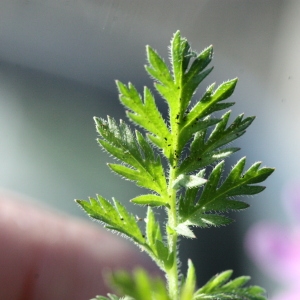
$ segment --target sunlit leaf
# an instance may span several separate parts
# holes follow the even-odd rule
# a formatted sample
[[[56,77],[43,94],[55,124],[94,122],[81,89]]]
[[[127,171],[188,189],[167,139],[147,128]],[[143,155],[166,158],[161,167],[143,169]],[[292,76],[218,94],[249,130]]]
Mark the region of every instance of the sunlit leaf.
[[[251,278],[247,276],[242,276],[237,278],[230,281],[229,280],[232,274],[232,270],[228,270],[216,275],[209,280],[205,285],[195,292],[193,300],[214,300],[218,299],[223,300],[231,299],[240,300],[268,300],[265,296],[265,290],[257,286],[253,286],[243,287]]]
[[[145,245],[145,239],[137,223],[135,218],[132,214],[128,213],[125,207],[121,203],[114,199],[113,200],[113,204],[99,195],[97,195],[97,199],[91,198],[87,201],[83,200],[75,200],[81,207],[90,217],[99,221],[103,222],[105,226],[109,229],[114,230],[120,232],[124,234],[133,240],[137,243],[141,245]]]

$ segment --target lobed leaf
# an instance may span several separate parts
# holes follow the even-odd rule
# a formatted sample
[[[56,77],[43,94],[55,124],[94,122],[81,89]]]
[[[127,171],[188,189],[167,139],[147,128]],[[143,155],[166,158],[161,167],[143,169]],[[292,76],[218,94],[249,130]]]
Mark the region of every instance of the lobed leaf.
[[[141,97],[133,85],[130,82],[127,86],[117,80],[117,84],[120,95],[119,97],[122,104],[126,107],[130,109],[130,111],[127,111],[127,115],[131,121],[144,128],[145,129],[158,140],[155,144],[159,147],[167,154],[169,148],[167,146],[167,140],[169,144],[172,138],[168,128],[159,111],[157,107],[153,96],[150,90],[146,86],[144,89],[144,102]]]
[[[218,299],[223,300],[221,299],[252,300],[268,300],[264,295],[265,294],[265,290],[258,286],[254,286],[244,287],[246,283],[251,279],[247,276],[242,276],[230,281],[229,280],[232,274],[232,270],[229,270],[216,275],[212,278],[202,287],[195,292],[193,300],[201,300],[208,299],[213,300]]]
[[[190,57],[188,54],[190,51],[190,47],[186,39],[181,37],[181,35],[179,31],[177,31],[174,35],[171,41],[171,45],[170,49],[171,53],[171,63],[173,71],[173,75],[174,81],[176,85],[181,86],[182,84],[182,79],[185,72],[187,68],[189,63]]]
[[[189,99],[192,97],[196,90],[199,85],[208,74],[212,71],[213,67],[210,68],[205,71],[203,71],[211,61],[212,60],[213,52],[213,48],[214,47],[210,46],[209,47],[205,49],[199,54],[193,53],[189,55],[189,57],[194,56],[196,56],[190,67],[186,72],[183,77],[183,94],[185,95],[185,99]]]
[[[173,256],[169,255],[169,251],[168,248],[163,241],[159,223],[156,220],[153,212],[151,208],[149,206],[148,208],[146,222],[146,234],[147,244],[155,257],[155,259],[160,267],[163,266],[163,269],[169,269],[172,265],[173,261],[171,260]]]
[[[149,75],[154,78],[157,82],[159,82],[163,85],[170,88],[170,89],[174,88],[174,85],[173,78],[168,67],[164,61],[154,49],[153,49],[148,45],[146,48],[147,59],[149,64],[148,66],[144,66]]]
[[[193,232],[189,227],[189,225],[193,225],[187,222],[184,223],[181,223],[176,226],[175,230],[177,233],[178,234],[185,237],[190,238],[196,238],[196,237]]]
[[[139,268],[139,269],[134,270],[133,275],[125,271],[121,271],[115,272],[110,275],[110,279],[112,286],[118,290],[122,294],[131,297],[135,300],[171,300],[168,295],[168,293],[165,286],[165,282],[159,278],[152,278],[147,274],[145,270]]]
[[[233,147],[223,149],[219,149],[225,145],[228,144],[244,134],[253,121],[255,117],[248,117],[243,120],[243,114],[239,115],[232,123],[231,125],[227,127],[231,112],[227,111],[221,118],[206,140],[207,132],[207,128],[204,129],[196,133],[191,144],[189,156],[185,159],[184,159],[177,172],[179,173],[188,173],[216,162],[220,161],[239,150],[239,148]]]
[[[91,198],[87,201],[83,200],[75,200],[88,215],[92,218],[99,221],[103,222],[106,228],[117,231],[125,235],[130,238],[135,242],[140,245],[145,245],[145,239],[133,215],[128,213],[125,207],[121,203],[114,199],[112,204],[107,200],[99,195],[97,195],[97,199]]]
[[[189,175],[181,174],[174,180],[173,185],[173,189],[179,189],[180,187],[187,188],[185,189],[193,188],[201,186],[207,182],[208,181],[200,176],[194,175]]]
[[[100,135],[98,141],[101,147],[123,163],[122,165],[116,164],[107,164],[113,171],[129,180],[135,181],[137,185],[154,191],[161,195],[165,195],[167,189],[167,185],[163,167],[159,157],[156,157],[150,144],[143,136],[140,132],[136,131],[135,137],[132,133],[129,127],[125,123],[121,121],[119,126],[112,118],[108,117],[107,121],[100,118],[95,118],[97,130]]]
[[[191,129],[190,126],[183,126],[186,122],[187,116],[185,116],[185,112],[189,105],[192,97],[202,80],[211,72],[212,68],[204,70],[210,62],[212,58],[213,52],[212,46],[205,49],[199,54],[195,53],[191,48],[186,39],[182,37],[178,30],[174,35],[171,41],[170,52],[170,60],[172,69],[172,73],[166,64],[160,56],[151,47],[147,46],[147,56],[149,65],[146,68],[147,72],[156,80],[155,87],[161,96],[165,99],[169,106],[169,119],[172,131],[178,125],[185,128],[185,133],[181,135],[179,140],[186,137],[187,133],[191,134],[187,139],[189,140],[192,134],[197,131],[197,128],[208,124],[198,124]],[[162,139],[155,136],[149,137],[151,141],[164,150],[165,157],[169,157],[171,154],[170,149],[165,147],[170,144],[170,137],[165,134],[165,138],[169,139],[167,143],[162,143]],[[215,97],[220,99],[219,92],[220,88],[216,93]]]
[[[249,205],[243,202],[233,199],[233,197],[245,195],[252,195],[261,192],[265,187],[254,185],[253,184],[262,182],[275,170],[271,168],[259,168],[261,163],[254,163],[247,171],[243,173],[246,159],[242,158],[233,168],[223,183],[220,183],[220,179],[224,168],[224,160],[215,166],[207,180],[198,200],[197,197],[199,193],[199,188],[195,188],[186,191],[185,195],[180,198],[179,205],[179,212],[181,223],[188,227],[190,225],[202,227],[226,225],[232,222],[232,219],[219,214],[221,212],[225,212],[229,210],[239,210],[247,208]]]
[[[196,286],[196,272],[193,264],[191,260],[189,258],[188,263],[188,265],[187,276],[181,288],[180,299],[181,300],[190,300],[194,299],[194,294]]]
[[[179,136],[179,140],[182,140],[180,147],[182,149],[187,141],[191,138],[194,132],[193,127],[197,126],[198,122],[212,113],[230,107],[235,103],[218,103],[228,98],[233,92],[237,83],[237,79],[233,79],[223,83],[214,91],[214,84],[210,85],[207,89],[201,100],[197,103],[185,117],[182,124]]]
[[[134,198],[130,200],[133,203],[141,205],[147,205],[152,207],[159,206],[166,206],[168,207],[169,205],[166,199],[156,195],[152,194],[147,194],[145,195],[141,195]]]
[[[169,107],[173,114],[175,114],[179,111],[180,107],[179,99],[180,97],[180,91],[178,91],[178,87],[174,81],[174,79],[169,69],[161,57],[157,54],[158,53],[149,46],[145,49],[147,50],[147,59],[149,65],[145,67],[149,75],[154,78],[156,82],[154,85],[159,94],[165,99],[169,106]]]
[[[213,68],[206,70],[204,70],[210,62],[212,58],[213,52],[212,46],[207,48],[199,54],[194,52],[185,38],[181,36],[180,32],[178,30],[174,35],[171,41],[170,53],[172,70],[173,70],[174,85],[172,93],[168,92],[165,87],[155,85],[156,89],[166,98],[170,108],[170,113],[171,127],[173,130],[178,124],[179,128],[183,128],[188,118],[185,113],[189,106],[191,99],[197,88],[207,75],[211,72]],[[182,134],[178,139],[179,142],[186,135]],[[182,150],[180,147],[176,150]],[[191,62],[191,57],[194,60]]]

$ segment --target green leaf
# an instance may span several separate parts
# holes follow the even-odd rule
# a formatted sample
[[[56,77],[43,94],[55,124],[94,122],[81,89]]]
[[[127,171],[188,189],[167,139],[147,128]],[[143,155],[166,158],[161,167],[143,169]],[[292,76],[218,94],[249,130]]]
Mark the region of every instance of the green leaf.
[[[97,199],[91,198],[90,197],[89,202],[84,200],[76,200],[76,201],[90,217],[99,221],[103,222],[106,228],[117,231],[127,236],[140,245],[145,245],[145,239],[133,215],[128,213],[125,207],[121,203],[114,199],[112,205],[110,202],[99,195],[97,195]]]
[[[199,131],[194,135],[194,139],[191,145],[190,152],[189,156],[183,161],[178,170],[178,173],[187,173],[209,165],[218,161],[222,160],[235,152],[239,150],[239,148],[231,147],[232,148],[219,149],[223,146],[230,143],[245,133],[247,127],[250,126],[254,119],[254,117],[250,117],[243,119],[243,114],[239,115],[233,122],[230,126],[227,127],[227,124],[230,117],[230,111],[229,111],[223,115],[218,123],[207,139],[206,140],[207,132],[207,127],[203,130]]]
[[[213,68],[209,68],[209,69],[203,72],[202,72],[211,61],[212,60],[213,52],[213,48],[214,47],[210,46],[205,49],[199,54],[198,55],[194,52],[192,52],[189,48],[189,52],[188,57],[196,56],[196,57],[188,71],[184,74],[183,80],[184,84],[184,93],[186,96],[186,98],[191,98],[193,95],[195,91],[204,78],[211,72]]]
[[[195,269],[191,260],[189,258],[188,263],[188,267],[187,276],[183,284],[181,289],[181,293],[180,300],[193,300],[194,298],[194,294],[196,286],[196,274]]]
[[[174,88],[174,85],[173,78],[170,72],[168,67],[164,61],[154,49],[153,49],[148,45],[146,48],[147,59],[149,64],[148,66],[145,66],[146,71],[150,74],[149,75],[159,82],[163,85],[169,87],[170,89]]]
[[[232,275],[233,271],[232,270],[228,270],[216,275],[209,280],[205,285],[196,292],[196,294],[199,293],[209,293],[220,288],[225,282],[227,282]]]
[[[128,118],[138,125],[146,129],[152,136],[153,139],[155,137],[156,145],[165,151],[169,151],[168,150],[167,144],[171,142],[172,138],[166,124],[156,106],[154,98],[150,90],[146,86],[144,89],[144,102],[141,97],[133,85],[130,82],[127,86],[117,80],[118,89],[120,93],[120,100],[122,104],[126,107],[130,109],[130,111],[127,111]]]
[[[181,187],[186,188],[186,189],[198,187],[206,183],[207,181],[207,180],[198,176],[194,175],[189,175],[181,174],[174,180],[173,185],[173,189],[178,189]]]
[[[126,295],[131,297],[135,300],[171,300],[168,295],[164,282],[159,278],[150,278],[146,271],[141,268],[137,269],[131,274],[125,271],[121,271],[115,272],[110,275],[110,279],[112,286],[118,290],[120,294]]]
[[[166,195],[167,185],[164,170],[159,157],[156,157],[151,146],[143,136],[142,134],[137,131],[135,137],[132,133],[129,127],[125,123],[121,121],[119,126],[112,118],[108,117],[107,121],[100,118],[95,118],[97,130],[101,138],[97,140],[101,146],[107,151],[125,164],[107,164],[113,171],[129,180],[135,181],[137,185],[154,191],[161,195]]]
[[[214,91],[214,84],[210,85],[207,89],[201,100],[197,103],[185,117],[184,122],[181,127],[179,138],[182,142],[179,149],[182,149],[187,141],[192,137],[191,135],[193,132],[193,128],[198,122],[200,120],[204,118],[213,112],[227,108],[233,105],[235,103],[218,103],[228,98],[233,92],[237,83],[237,79],[233,79],[222,84]]]
[[[149,206],[148,208],[146,222],[146,233],[147,241],[148,245],[152,248],[155,248],[155,244],[156,240],[162,240],[162,236],[159,224],[160,223],[156,222],[155,217],[153,211]],[[157,254],[157,249],[153,252]]]
[[[254,286],[244,287],[246,283],[251,279],[247,276],[242,276],[230,281],[229,280],[232,274],[232,270],[229,270],[217,275],[208,281],[205,285],[195,292],[193,300],[202,300],[207,299],[214,300],[218,299],[223,300],[227,299],[246,300],[268,300],[264,295],[265,294],[265,290],[258,286]]]
[[[246,159],[242,158],[233,168],[222,184],[220,181],[221,176],[224,169],[224,160],[215,166],[207,180],[201,193],[199,199],[196,199],[200,189],[198,188],[187,190],[184,197],[182,196],[179,202],[179,212],[181,223],[187,226],[193,225],[201,227],[226,225],[232,222],[232,219],[219,214],[221,212],[225,212],[229,210],[239,210],[247,208],[249,205],[243,202],[232,199],[237,196],[258,194],[265,188],[261,186],[253,185],[255,183],[259,183],[267,178],[275,169],[269,168],[259,168],[261,163],[254,163],[247,171],[243,173]]]
[[[165,198],[163,198],[160,196],[159,196],[152,194],[148,194],[144,195],[141,195],[134,198],[130,200],[133,203],[141,205],[147,205],[155,207],[156,206],[169,206],[169,205]]]
[[[227,217],[220,215],[214,214],[210,214],[200,213],[198,209],[197,211],[190,215],[188,220],[189,224],[194,225],[201,227],[214,226],[220,226],[229,224],[233,222],[233,220]]]
[[[220,187],[215,195],[216,199],[224,198],[228,200],[235,196],[246,195],[253,195],[259,193],[265,189],[265,187],[253,185],[254,184],[259,183],[265,180],[274,172],[274,168],[268,168],[264,167],[259,169],[261,162],[258,162],[252,165],[247,171],[243,173],[243,171],[246,161],[245,157],[238,161],[231,171],[228,176]],[[199,201],[204,204],[209,203],[208,199],[204,199],[204,198],[210,196],[205,193],[204,189],[204,197]]]
[[[186,55],[189,51],[190,47],[186,39],[181,37],[181,35],[179,31],[177,31],[174,35],[172,40],[171,41],[171,62],[173,70],[173,75],[174,81],[176,85],[181,85],[182,79],[188,65],[190,59],[190,55]]]
[[[193,224],[187,223],[188,224],[182,223],[181,223],[177,226],[176,226],[175,230],[179,235],[184,236],[188,238],[196,238],[196,237],[193,232],[188,226]]]
[[[148,207],[146,222],[146,234],[147,244],[152,251],[155,257],[159,262],[159,266],[163,265],[168,266],[169,262],[168,260],[169,256],[169,252],[167,247],[164,243],[162,239],[162,236],[159,223],[156,221],[155,216],[152,209]]]

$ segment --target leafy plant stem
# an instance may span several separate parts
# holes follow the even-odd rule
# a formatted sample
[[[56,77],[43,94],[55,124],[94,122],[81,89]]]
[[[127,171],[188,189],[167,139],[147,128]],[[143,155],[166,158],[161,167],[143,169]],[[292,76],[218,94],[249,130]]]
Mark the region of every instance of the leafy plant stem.
[[[192,98],[202,80],[211,72],[213,67],[206,69],[213,56],[212,45],[199,53],[194,52],[185,38],[177,31],[172,38],[170,48],[170,68],[153,48],[146,46],[148,65],[144,68],[154,80],[154,88],[166,102],[169,108],[169,117],[164,119],[149,88],[145,87],[143,97],[131,83],[116,82],[120,96],[121,103],[126,107],[129,120],[146,130],[146,135],[137,130],[133,131],[124,121],[118,122],[109,116],[105,119],[95,117],[96,128],[99,135],[98,142],[102,149],[114,157],[119,162],[107,164],[112,171],[149,191],[130,200],[133,203],[147,207],[144,231],[139,224],[143,219],[130,213],[124,205],[114,198],[110,201],[99,195],[94,199],[76,201],[90,217],[101,222],[109,230],[120,233],[131,240],[150,256],[165,274],[167,283],[160,278],[152,278],[145,270],[138,268],[131,273],[124,271],[112,272],[110,278],[111,285],[123,298],[108,293],[108,297],[98,296],[95,300],[227,300],[266,300],[264,290],[257,286],[244,287],[250,278],[246,275],[230,280],[233,271],[229,270],[212,277],[204,286],[197,290],[196,285],[196,271],[191,260],[188,261],[188,269],[185,276],[180,275],[178,248],[179,237],[195,238],[192,227],[205,227],[229,225],[233,220],[224,215],[228,210],[237,211],[245,209],[250,206],[238,198],[242,196],[256,195],[266,188],[258,184],[267,179],[273,172],[273,168],[261,167],[261,162],[254,163],[249,169],[245,171],[246,157],[241,158],[234,166],[225,178],[221,179],[225,166],[225,158],[241,149],[236,147],[228,147],[231,142],[243,135],[254,119],[241,114],[229,125],[230,111],[215,119],[212,114],[231,107],[234,102],[225,102],[233,93],[237,82],[237,78],[224,82],[215,89],[215,83],[209,86],[196,104],[192,105]],[[167,218],[164,231],[154,212],[157,207],[165,207]],[[168,162],[168,167],[161,163],[164,158]]]

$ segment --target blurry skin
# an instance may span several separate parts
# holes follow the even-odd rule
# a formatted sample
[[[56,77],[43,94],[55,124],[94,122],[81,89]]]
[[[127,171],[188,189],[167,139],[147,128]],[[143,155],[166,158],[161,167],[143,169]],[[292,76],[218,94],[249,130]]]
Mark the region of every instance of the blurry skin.
[[[19,200],[7,194],[0,193],[0,299],[7,300],[71,300],[87,300],[99,295],[105,295],[108,291],[103,279],[103,270],[108,269],[130,269],[139,265],[150,265],[148,258],[138,250],[122,239],[103,230],[97,224],[86,222],[67,216],[57,214],[49,210],[41,208],[36,204]]]

